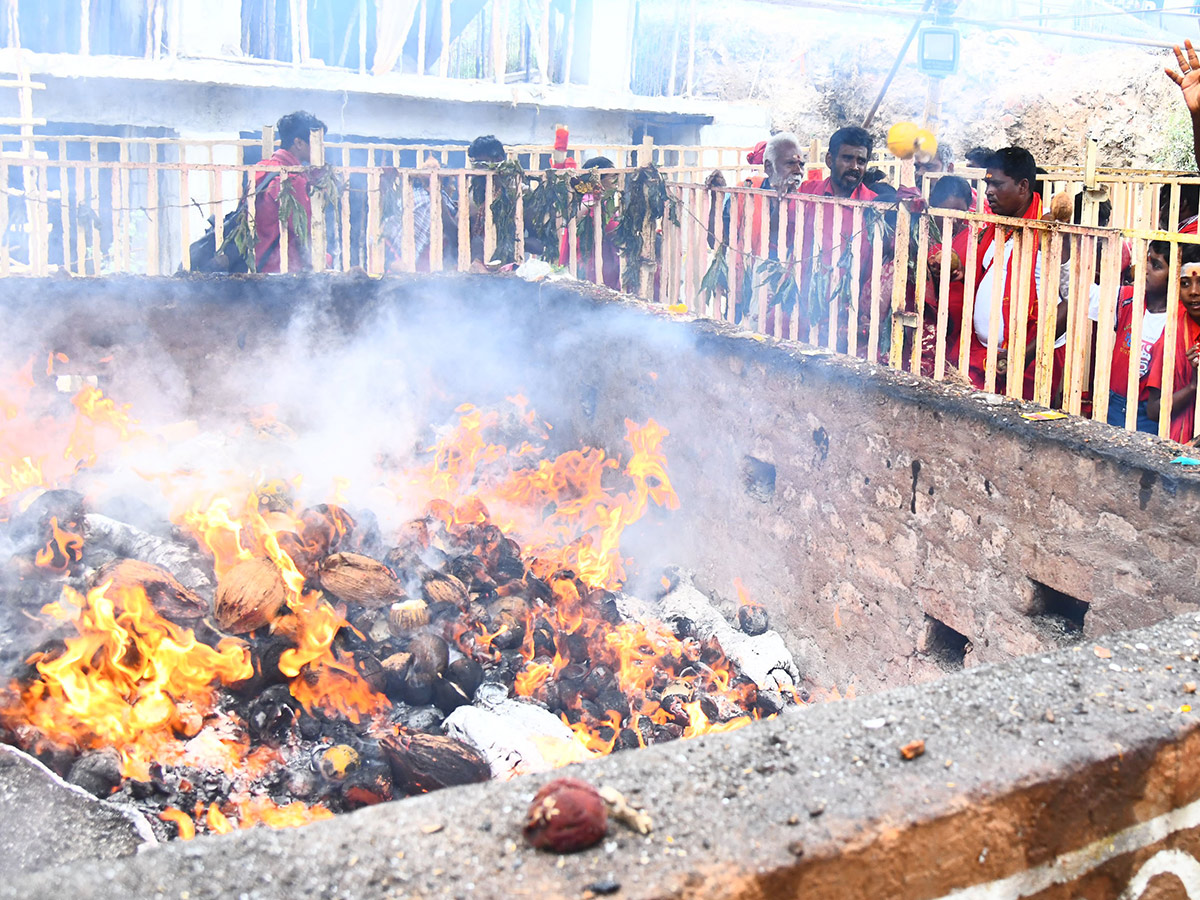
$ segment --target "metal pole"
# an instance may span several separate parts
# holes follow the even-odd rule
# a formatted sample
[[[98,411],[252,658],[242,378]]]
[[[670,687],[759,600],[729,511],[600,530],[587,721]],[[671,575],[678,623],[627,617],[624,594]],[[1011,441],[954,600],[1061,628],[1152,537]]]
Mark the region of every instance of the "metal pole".
[[[891,69],[885,79],[880,91],[862,123],[864,128],[869,127],[883,100],[921,26],[924,17],[932,6],[933,0],[926,0],[919,17],[915,20]]]

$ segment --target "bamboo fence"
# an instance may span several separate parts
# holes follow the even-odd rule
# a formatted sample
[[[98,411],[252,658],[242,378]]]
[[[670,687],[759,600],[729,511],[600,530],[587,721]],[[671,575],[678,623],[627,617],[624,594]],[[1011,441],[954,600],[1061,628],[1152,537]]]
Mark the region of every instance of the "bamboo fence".
[[[580,277],[619,282],[627,291],[679,313],[719,320],[749,331],[943,380],[966,381],[964,363],[975,350],[982,389],[1105,421],[1113,385],[1138,393],[1138,353],[1121,372],[1112,369],[1116,305],[1123,286],[1132,291],[1132,346],[1139,346],[1146,313],[1146,257],[1151,240],[1171,244],[1164,342],[1174,348],[1180,321],[1179,248],[1200,238],[1158,228],[1158,201],[1178,227],[1181,191],[1200,177],[1089,168],[1052,170],[1044,177],[1046,193],[1074,186],[1085,192],[1085,223],[1105,191],[1119,199],[1110,226],[1006,219],[977,212],[913,210],[906,204],[866,203],[805,194],[779,195],[742,186],[743,149],[597,144],[582,149],[612,157],[619,186],[602,201],[556,208],[537,236],[526,229],[527,203],[500,203],[513,192],[514,170],[469,168],[461,147],[325,144],[313,133],[313,161],[328,187],[314,192],[306,242],[314,271],[386,273],[494,270],[538,252]],[[7,196],[0,210],[0,276],[170,274],[190,268],[189,248],[212,223],[216,246],[226,240],[224,217],[246,193],[276,142],[267,128],[257,141],[210,142],[15,136],[0,154],[0,182]],[[667,209],[623,233],[638,249],[611,253],[622,203],[652,161],[657,165]],[[521,189],[587,175],[544,168],[548,147],[517,147],[512,156],[526,160]],[[1159,435],[1169,436],[1175,386],[1173,366],[1163,371]],[[981,290],[980,275],[1001,244],[1013,276],[991,278],[991,290]],[[295,224],[281,223],[280,270],[286,273]],[[940,236],[960,234],[962,280],[952,279],[952,244]],[[726,166],[732,187],[710,187],[703,178],[712,166]],[[301,174],[318,184],[311,169],[284,169],[281,180]],[[1128,404],[1124,427],[1136,429],[1137,404]],[[984,248],[980,235],[991,226],[1002,236]],[[254,232],[257,204],[247,203],[245,224]],[[983,329],[974,312],[979,303],[991,307]],[[1130,278],[1121,259],[1126,247],[1133,260]]]

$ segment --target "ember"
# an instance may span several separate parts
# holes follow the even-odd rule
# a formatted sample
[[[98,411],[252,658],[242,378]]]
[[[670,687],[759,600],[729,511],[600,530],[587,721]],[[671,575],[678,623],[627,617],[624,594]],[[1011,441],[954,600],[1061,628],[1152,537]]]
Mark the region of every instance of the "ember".
[[[74,397],[70,410],[40,394],[30,366],[0,396],[11,426],[0,445],[0,533],[14,549],[0,586],[14,604],[42,607],[20,668],[0,696],[0,738],[30,751],[95,793],[137,804],[183,839],[261,823],[283,827],[442,786],[539,771],[618,750],[739,727],[795,701],[798,671],[762,609],[743,597],[736,629],[678,571],[664,574],[662,595],[639,599],[622,593],[631,561],[621,556],[621,532],[653,509],[678,507],[662,448],[668,432],[655,422],[625,422],[629,456],[619,460],[594,447],[544,456],[548,428],[519,396],[501,410],[459,406],[453,427],[410,461],[380,460],[384,526],[374,512],[332,503],[301,505],[302,480],[230,478],[209,472],[156,472],[139,463],[137,471],[177,512],[155,529],[93,511],[82,476],[117,470],[135,446],[164,440],[89,383]],[[292,430],[276,422],[271,439],[286,441]],[[214,478],[233,486],[214,494]]]

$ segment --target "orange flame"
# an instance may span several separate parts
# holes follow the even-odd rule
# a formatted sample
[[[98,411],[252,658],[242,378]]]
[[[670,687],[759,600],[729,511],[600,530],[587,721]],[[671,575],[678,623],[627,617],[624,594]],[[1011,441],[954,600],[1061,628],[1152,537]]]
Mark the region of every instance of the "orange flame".
[[[83,538],[79,535],[65,531],[59,527],[57,516],[50,519],[52,536],[49,542],[35,553],[35,565],[58,572],[66,572],[69,566],[82,560]]]
[[[252,675],[248,651],[240,642],[226,638],[215,649],[195,640],[194,633],[158,616],[141,588],[119,588],[111,599],[107,582],[82,595],[64,586],[62,606],[78,608],[72,620],[79,636],[66,639],[64,652],[55,656],[38,652],[28,661],[35,664],[40,678],[21,691],[15,682],[0,703],[0,722],[25,722],[35,727],[47,744],[76,750],[112,746],[121,754],[123,775],[146,779],[150,763],[184,751],[175,731],[185,729],[179,704],[185,700],[203,715],[213,708],[216,681],[233,684]]]

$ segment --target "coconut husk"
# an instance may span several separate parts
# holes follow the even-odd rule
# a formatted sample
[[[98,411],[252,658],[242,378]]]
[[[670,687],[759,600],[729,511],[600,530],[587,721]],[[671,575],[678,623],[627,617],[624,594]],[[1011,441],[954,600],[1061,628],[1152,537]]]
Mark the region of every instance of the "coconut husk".
[[[279,613],[285,602],[287,593],[286,586],[275,564],[266,559],[249,559],[238,563],[219,579],[216,593],[215,614],[217,621],[224,630],[236,634],[250,632],[272,621]]]
[[[119,598],[119,591],[126,589],[141,588],[156,611],[165,618],[177,623],[193,623],[209,614],[209,604],[201,596],[185,587],[168,571],[160,566],[131,559],[121,559],[109,563],[98,569],[91,579],[90,586],[94,587],[107,582],[112,582],[109,597],[114,599]]]
[[[388,626],[392,635],[399,636],[429,623],[430,619],[430,613],[428,605],[424,599],[409,599],[392,605],[388,612]]]
[[[432,604],[443,603],[450,603],[461,609],[465,609],[469,603],[469,593],[465,585],[455,576],[439,572],[433,572],[423,580],[422,589],[423,596],[427,602]]]
[[[445,736],[420,733],[403,733],[384,737],[380,742],[390,764],[395,787],[408,794],[425,793],[445,787],[487,781],[491,774],[488,763],[476,749],[465,743]]]
[[[400,582],[386,565],[364,555],[352,553],[336,553],[327,557],[320,565],[319,579],[322,589],[348,604],[376,608],[381,608],[406,599],[406,595]]]

